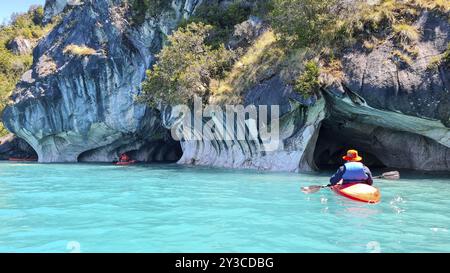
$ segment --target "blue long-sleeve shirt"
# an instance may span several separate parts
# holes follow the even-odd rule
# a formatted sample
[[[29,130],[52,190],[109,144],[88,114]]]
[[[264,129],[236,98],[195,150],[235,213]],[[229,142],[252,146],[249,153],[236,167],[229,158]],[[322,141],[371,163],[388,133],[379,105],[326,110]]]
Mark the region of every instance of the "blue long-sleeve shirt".
[[[337,171],[330,179],[330,183],[331,185],[335,185],[341,181],[344,174],[346,170],[345,165],[342,165]],[[365,182],[370,185],[374,184],[373,183],[372,173],[368,167],[364,165],[364,171],[367,175],[368,177],[366,181]]]

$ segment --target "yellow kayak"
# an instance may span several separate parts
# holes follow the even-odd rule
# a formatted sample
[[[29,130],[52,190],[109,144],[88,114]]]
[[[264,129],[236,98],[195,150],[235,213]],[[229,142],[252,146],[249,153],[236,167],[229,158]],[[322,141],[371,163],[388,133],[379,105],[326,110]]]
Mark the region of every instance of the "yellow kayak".
[[[363,202],[368,203],[378,203],[381,199],[381,195],[380,190],[370,185],[362,183],[348,183],[350,184],[338,185],[332,186],[331,189],[336,193],[340,195],[355,201]]]

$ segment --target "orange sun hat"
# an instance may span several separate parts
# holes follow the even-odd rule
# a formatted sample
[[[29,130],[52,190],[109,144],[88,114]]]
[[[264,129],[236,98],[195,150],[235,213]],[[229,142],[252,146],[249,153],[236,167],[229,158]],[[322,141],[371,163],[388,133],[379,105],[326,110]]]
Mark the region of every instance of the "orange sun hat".
[[[362,161],[362,156],[361,158],[358,154],[358,151],[354,150],[348,150],[346,156],[343,156],[343,159],[347,161]]]

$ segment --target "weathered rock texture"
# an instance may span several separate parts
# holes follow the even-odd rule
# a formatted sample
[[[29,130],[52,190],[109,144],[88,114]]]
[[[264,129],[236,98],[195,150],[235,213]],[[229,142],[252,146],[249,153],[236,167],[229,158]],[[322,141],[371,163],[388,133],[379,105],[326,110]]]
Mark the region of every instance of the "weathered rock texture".
[[[261,142],[248,141],[224,141],[219,139],[202,141],[186,141],[182,143],[184,154],[179,163],[238,168],[250,168],[291,171],[306,171],[333,166],[343,163],[340,159],[347,149],[358,148],[365,157],[366,163],[371,165],[421,170],[450,171],[450,85],[449,66],[442,64],[436,68],[431,67],[432,60],[446,50],[449,40],[450,27],[446,17],[425,12],[416,23],[423,35],[417,43],[418,55],[410,65],[399,64],[392,56],[397,48],[394,41],[388,40],[369,53],[359,45],[349,49],[343,58],[343,77],[330,80],[330,84],[322,90],[323,98],[319,98],[313,106],[300,102],[293,94],[288,84],[283,82],[276,74],[247,91],[245,98],[246,105],[253,104],[281,105],[282,115],[280,120],[281,136],[279,147],[273,151],[266,151]],[[178,117],[177,112],[165,116]]]
[[[12,157],[17,158],[36,158],[37,156],[33,149],[28,143],[21,139],[16,137],[12,133],[0,138],[0,160],[7,160]]]
[[[445,63],[433,69],[430,65],[433,58],[444,52],[450,40],[450,25],[445,17],[425,11],[415,23],[423,35],[416,45],[418,56],[408,65],[399,63],[393,56],[393,51],[398,50],[394,41],[389,39],[368,53],[360,44],[350,48],[342,59],[342,77],[334,77],[316,98],[306,101],[299,97],[276,71],[245,92],[245,105],[280,105],[280,142],[275,149],[267,150],[261,140],[224,141],[214,136],[209,140],[186,140],[179,143],[169,139],[168,129],[179,120],[179,113],[172,109],[159,112],[135,103],[134,98],[139,92],[140,84],[161,46],[164,34],[170,33],[181,18],[190,16],[202,1],[198,0],[173,0],[171,10],[154,19],[148,18],[140,25],[132,25],[128,20],[127,7],[120,0],[85,0],[82,5],[72,5],[61,22],[35,49],[33,69],[24,75],[12,97],[13,104],[5,110],[3,118],[8,128],[36,149],[40,162],[113,161],[122,152],[131,151],[136,158],[145,161],[168,161],[180,158],[179,163],[237,168],[250,168],[291,171],[306,171],[340,163],[336,159],[348,148],[359,148],[369,163],[381,166],[427,170],[450,170],[450,86],[449,67]],[[241,26],[243,32],[228,44],[232,47],[247,45],[264,30],[255,17]],[[70,44],[93,48],[95,53],[83,56],[73,56],[62,52]],[[47,1],[46,14],[55,15],[65,9],[68,1]],[[216,125],[220,117],[202,120]]]
[[[52,19],[56,16],[60,14],[67,8],[69,8],[75,6],[81,5],[83,4],[83,0],[47,0],[45,4],[45,9],[43,21],[46,23],[51,22]]]
[[[423,170],[450,170],[450,69],[448,64],[442,64],[438,67],[431,67],[432,60],[447,49],[450,39],[450,26],[445,16],[425,12],[416,23],[422,34],[421,40],[417,42],[418,56],[410,65],[399,65],[392,57],[392,52],[396,49],[393,42],[389,40],[369,53],[365,53],[362,49],[355,48],[343,57],[344,78],[338,85],[331,86],[326,90],[330,116],[336,126],[334,131],[347,136],[347,145],[357,146],[375,155],[385,166]]]
[[[272,121],[279,123],[279,138],[266,141],[261,138],[261,129],[257,137],[248,136],[243,140],[237,137],[237,127],[245,128],[250,123],[249,129],[258,127],[258,118],[250,118],[244,121],[240,119],[230,127],[225,116],[216,116],[212,118],[203,118],[203,124],[209,123],[213,127],[226,129],[224,133],[213,134],[204,126],[200,128],[192,126],[187,128],[188,132],[194,131],[194,134],[204,136],[202,140],[190,140],[188,134],[183,135],[186,140],[182,141],[183,155],[179,162],[181,164],[202,165],[232,168],[244,168],[285,171],[312,170],[313,160],[312,151],[317,138],[321,122],[325,117],[325,100],[321,98],[315,101],[304,101],[300,96],[293,92],[291,87],[284,84],[278,76],[256,86],[247,92],[245,106],[253,105],[257,107],[261,105],[270,106],[279,106],[280,119]],[[172,111],[164,112],[164,125],[169,128],[179,120],[185,118],[178,112],[172,109]],[[269,123],[267,132],[270,133],[273,128]]]

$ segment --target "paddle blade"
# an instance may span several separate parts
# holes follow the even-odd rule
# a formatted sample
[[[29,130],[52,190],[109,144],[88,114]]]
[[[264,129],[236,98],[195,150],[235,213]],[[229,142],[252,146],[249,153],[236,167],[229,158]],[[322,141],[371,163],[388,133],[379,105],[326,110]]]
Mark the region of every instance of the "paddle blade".
[[[392,180],[398,180],[400,179],[400,175],[398,171],[393,171],[391,172],[383,173],[381,177],[385,179]]]
[[[310,194],[315,193],[321,190],[322,188],[322,186],[310,186],[306,187],[303,187],[302,186],[301,191],[306,194]]]

